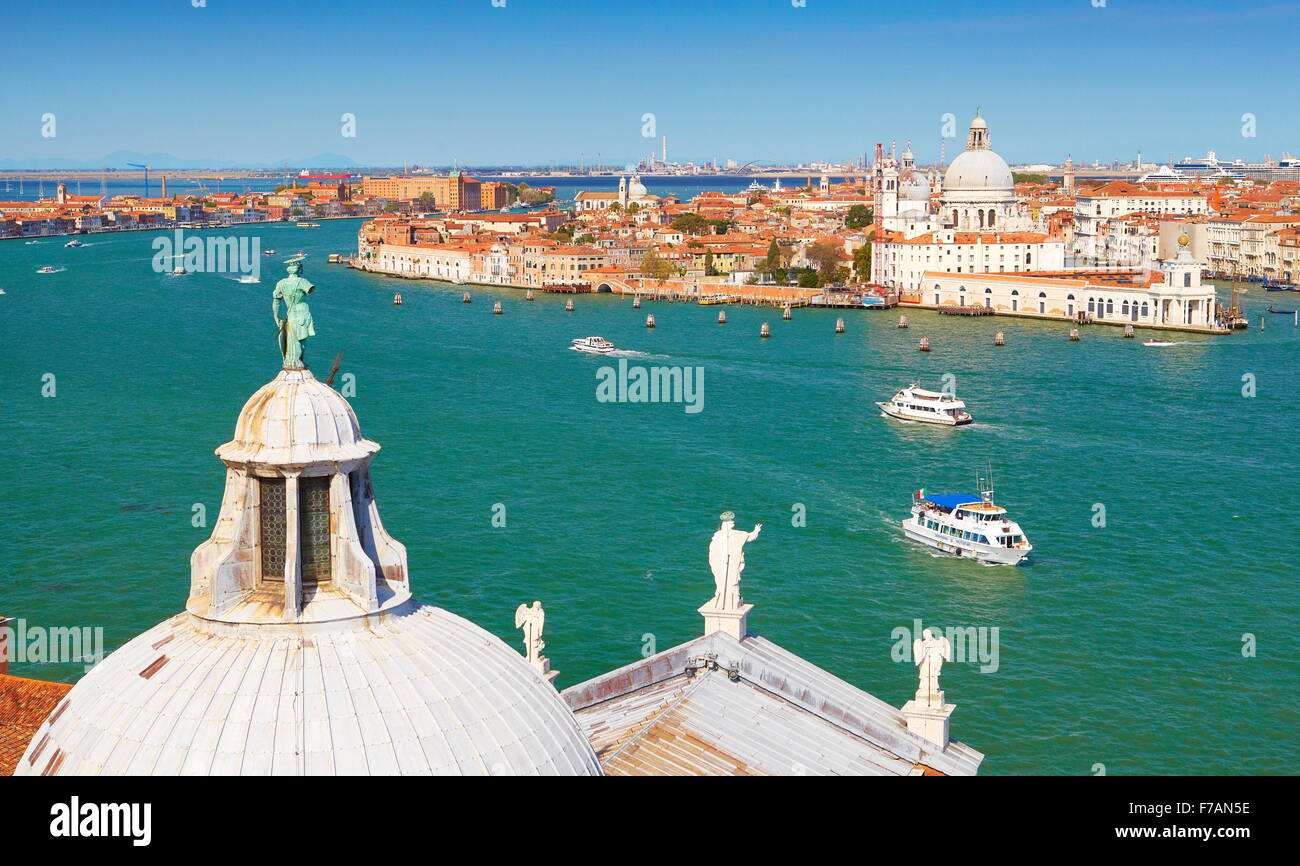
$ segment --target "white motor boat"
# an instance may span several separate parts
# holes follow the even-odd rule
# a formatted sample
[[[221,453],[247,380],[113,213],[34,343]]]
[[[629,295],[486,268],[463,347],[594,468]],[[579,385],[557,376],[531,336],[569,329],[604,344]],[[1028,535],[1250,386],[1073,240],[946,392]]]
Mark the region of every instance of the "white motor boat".
[[[65,247],[75,248],[85,246],[82,242],[74,239],[69,241],[65,243]]]
[[[1178,345],[1173,341],[1162,339],[1151,339],[1143,341],[1142,345],[1149,347],[1166,347]]]
[[[602,337],[596,336],[591,336],[587,337],[574,339],[570,348],[577,351],[598,354],[607,354],[615,350],[615,345]]]
[[[185,276],[189,273],[183,265],[176,265],[169,274],[169,276],[176,277]]]
[[[1033,549],[1019,525],[1006,517],[1006,510],[994,504],[992,490],[983,490],[979,496],[960,494],[928,494],[922,489],[915,493],[910,517],[902,522],[905,534],[910,538],[931,547],[953,555],[996,564],[1015,565],[1023,561]]]
[[[913,383],[899,391],[890,401],[875,403],[885,415],[900,420],[936,424],[946,426],[958,426],[972,423],[972,417],[966,410],[965,403],[948,394],[921,389],[917,384]]]

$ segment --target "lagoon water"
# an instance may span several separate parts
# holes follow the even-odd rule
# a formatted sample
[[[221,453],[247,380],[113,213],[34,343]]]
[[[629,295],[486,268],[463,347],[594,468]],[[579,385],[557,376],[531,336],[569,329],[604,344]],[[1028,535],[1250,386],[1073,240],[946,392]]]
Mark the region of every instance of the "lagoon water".
[[[277,250],[256,286],[207,273],[173,279],[150,269],[152,232],[88,237],[84,246],[0,244],[0,564],[0,612],[34,625],[103,626],[109,650],[184,606],[190,553],[215,522],[225,474],[211,450],[229,438],[242,402],[279,369],[269,296],[285,255],[303,249],[318,336],[307,344],[307,361],[322,380],[339,351],[364,433],[384,446],[372,467],[386,528],[407,546],[416,595],[466,616],[517,646],[514,607],[540,598],[548,610],[546,642],[563,687],[696,636],[712,588],[705,550],[720,511],[734,509],[742,529],[762,521],[764,534],[748,547],[744,589],[753,630],[897,706],[916,688],[915,668],[892,657],[896,628],[924,625],[997,629],[997,670],[972,660],[944,666],[954,736],[987,753],[985,773],[1270,773],[1295,769],[1298,719],[1291,693],[1297,681],[1296,492],[1300,330],[1263,308],[1295,296],[1247,294],[1253,330],[1225,337],[1185,336],[1176,348],[1148,349],[1111,327],[1088,327],[1070,344],[1065,323],[950,318],[909,310],[910,330],[897,330],[898,312],[780,311],[733,307],[720,327],[715,308],[580,295],[568,314],[561,296],[472,287],[474,303],[461,304],[463,287],[379,277],[324,264],[326,253],[355,251],[354,219],[309,229],[258,225],[235,230]],[[972,492],[974,472],[992,464],[998,495],[1037,547],[1029,564],[1013,570],[935,556],[900,537],[912,490]],[[703,412],[687,414],[681,404],[598,403],[600,359],[567,350],[570,339],[594,333],[636,353],[629,362],[704,368]],[[957,431],[882,420],[873,404],[913,380],[934,388],[950,373],[977,422]],[[79,664],[16,664],[16,674],[74,681]],[[191,526],[194,504],[206,507],[207,529]],[[492,526],[497,504],[505,507],[506,527]],[[68,270],[37,277],[45,263]],[[50,373],[57,396],[41,396]],[[1248,373],[1257,395],[1242,396]],[[923,334],[935,351],[915,350]]]

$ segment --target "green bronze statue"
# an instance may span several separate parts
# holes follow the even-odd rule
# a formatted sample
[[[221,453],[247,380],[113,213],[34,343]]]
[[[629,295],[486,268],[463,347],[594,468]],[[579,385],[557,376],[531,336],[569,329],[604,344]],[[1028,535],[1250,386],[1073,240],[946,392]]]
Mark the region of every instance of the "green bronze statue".
[[[300,275],[302,268],[300,261],[294,260],[287,265],[288,276],[277,283],[273,293],[273,316],[279,329],[279,343],[285,369],[302,369],[306,366],[303,357],[303,342],[315,334],[311,312],[304,298],[315,289],[314,285]],[[285,306],[285,319],[280,319],[279,304],[282,300]]]

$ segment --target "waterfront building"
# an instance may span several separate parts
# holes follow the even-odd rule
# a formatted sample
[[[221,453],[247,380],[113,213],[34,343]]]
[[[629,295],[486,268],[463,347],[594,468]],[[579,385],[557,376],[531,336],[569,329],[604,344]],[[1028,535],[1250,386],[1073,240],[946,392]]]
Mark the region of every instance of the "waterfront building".
[[[435,208],[441,210],[478,210],[481,206],[480,181],[463,175],[460,171],[454,171],[446,176],[365,176],[362,180],[362,192],[368,195],[378,196],[391,201],[402,201],[417,200],[427,193],[432,196]]]
[[[944,271],[925,272],[926,287],[920,304],[938,309],[945,307],[991,307],[999,315],[1080,321],[1219,333],[1224,330],[1217,320],[1215,287],[1201,280],[1202,263],[1191,256],[1185,236],[1177,257],[1161,262],[1159,269],[1063,269],[1010,274],[992,273],[956,274]]]

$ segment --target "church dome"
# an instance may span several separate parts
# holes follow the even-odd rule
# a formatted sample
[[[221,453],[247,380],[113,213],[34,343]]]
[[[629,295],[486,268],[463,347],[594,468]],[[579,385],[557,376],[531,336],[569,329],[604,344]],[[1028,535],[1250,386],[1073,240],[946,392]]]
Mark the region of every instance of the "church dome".
[[[931,189],[928,181],[920,172],[913,171],[904,175],[900,180],[899,192],[900,198],[905,201],[929,202],[931,195]]]
[[[647,189],[644,184],[640,181],[639,176],[635,176],[628,188],[628,193],[630,198],[635,198],[644,197],[648,194]]]
[[[183,613],[156,625],[115,651],[80,680],[34,737],[15,775],[598,775],[596,756],[563,699],[517,652],[476,625],[439,607],[412,602],[392,613],[305,632],[299,626],[228,626]]]
[[[470,621],[412,597],[406,549],[385,531],[375,499],[369,464],[379,445],[363,438],[348,400],[303,369],[286,368],[248,400],[238,418],[234,439],[216,451],[226,465],[226,488],[211,536],[190,557],[191,585],[184,611],[142,633],[112,653],[75,685],[31,739],[17,775],[600,775],[600,766],[574,715],[547,678],[553,674]]]
[[[1015,190],[1011,171],[1006,162],[996,153],[991,150],[968,150],[957,156],[946,171],[943,185],[945,191],[982,191],[986,190],[1002,192]],[[979,117],[975,120],[983,122]]]
[[[216,450],[217,455],[226,462],[273,464],[300,464],[318,461],[344,461],[368,457],[379,450],[380,445],[362,437],[358,421],[347,401],[334,389],[320,382],[306,369],[283,369],[277,377],[255,392],[245,405],[238,418],[233,439]]]

